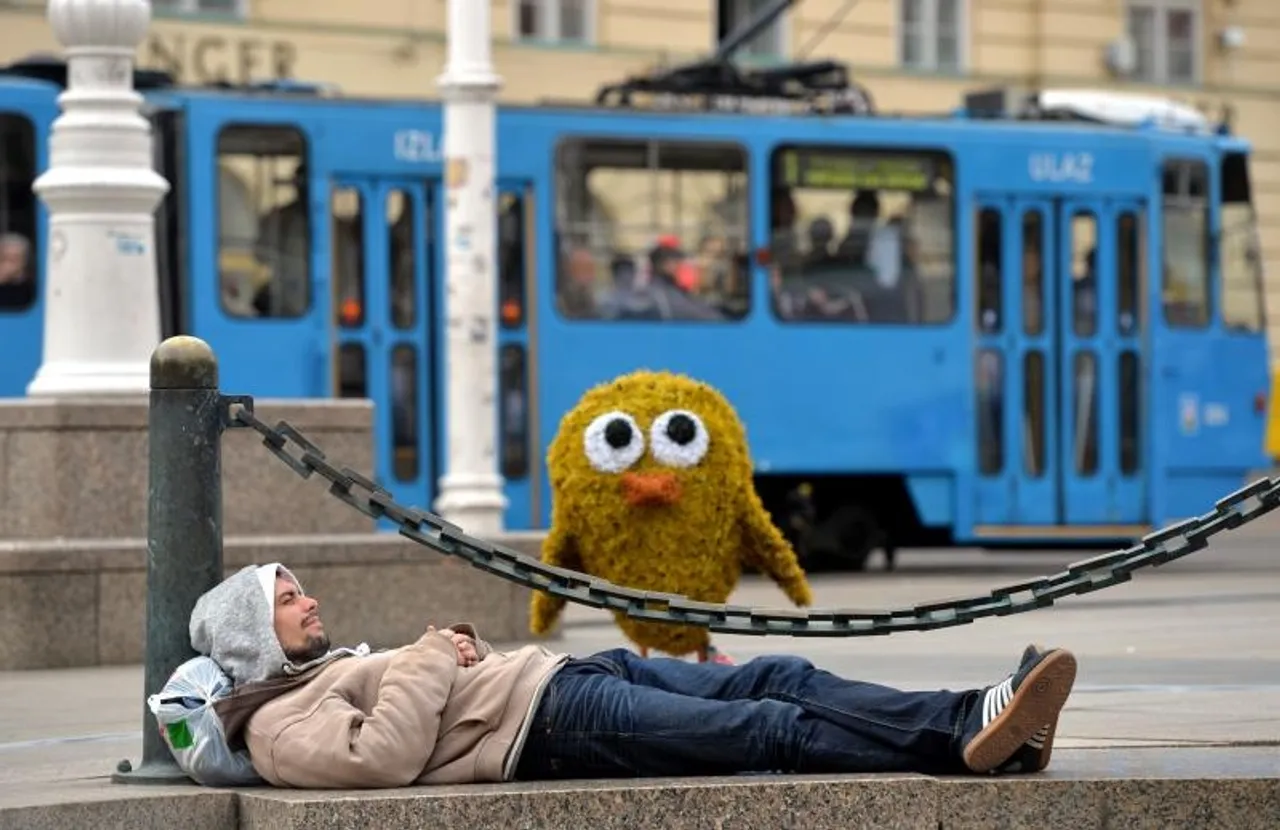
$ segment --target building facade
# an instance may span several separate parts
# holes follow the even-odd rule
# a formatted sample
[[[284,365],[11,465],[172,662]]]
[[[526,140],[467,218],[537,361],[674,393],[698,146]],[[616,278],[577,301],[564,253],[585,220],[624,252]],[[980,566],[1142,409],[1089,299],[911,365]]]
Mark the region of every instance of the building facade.
[[[1231,120],[1235,130],[1255,143],[1254,186],[1268,276],[1267,310],[1274,355],[1280,335],[1280,45],[1280,4],[1274,0],[800,0],[742,50],[752,61],[835,58],[847,62],[883,110],[906,112],[937,111],[955,107],[967,90],[1005,84],[1027,87],[1103,87],[1162,93]],[[140,65],[167,69],[184,82],[243,81],[286,77],[335,84],[347,95],[435,97],[445,52],[446,0],[380,0],[371,4],[340,0],[153,0],[156,21],[138,53]],[[600,85],[652,67],[706,55],[727,34],[770,0],[497,0],[493,3],[494,53],[505,101],[531,103],[544,99],[587,101]],[[10,0],[0,3],[0,61],[58,49],[44,15],[44,0]]]

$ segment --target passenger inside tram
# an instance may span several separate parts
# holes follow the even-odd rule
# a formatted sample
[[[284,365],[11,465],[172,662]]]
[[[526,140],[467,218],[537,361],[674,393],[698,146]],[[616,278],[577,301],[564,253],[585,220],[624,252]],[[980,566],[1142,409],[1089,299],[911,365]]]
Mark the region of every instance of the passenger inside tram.
[[[802,250],[796,230],[797,214],[793,193],[787,188],[777,188],[773,194],[772,231],[770,254],[771,285],[777,314],[788,321],[808,320],[911,323],[921,321],[923,297],[916,267],[916,248],[911,235],[909,201],[899,210],[883,218],[878,191],[869,189],[856,192],[849,203],[846,233],[834,247],[835,223],[824,213],[807,218],[807,240]]]
[[[30,254],[31,244],[27,237],[23,234],[0,228],[0,310],[22,310],[34,303],[36,297],[34,271],[34,263]]]
[[[612,287],[599,297],[596,307],[597,316],[601,319],[666,320],[721,320],[725,316],[710,304],[701,292],[704,276],[695,261],[687,256],[676,238],[664,235],[642,258],[628,257],[615,257],[611,264]]]
[[[272,277],[255,298],[254,305],[260,315],[274,317],[297,317],[306,313],[309,303],[309,262],[310,258],[309,209],[309,182],[306,162],[299,162],[293,172],[280,183],[292,189],[292,197],[271,209],[260,218],[259,239],[255,252],[259,260],[269,267]]]
[[[750,275],[746,254],[748,234],[746,156],[740,147],[648,140],[583,139],[565,143],[557,155],[563,186],[558,190],[556,222],[560,251],[557,273],[557,307],[569,319],[716,322],[740,319],[750,310]]]
[[[15,114],[0,114],[0,313],[26,311],[37,299],[38,262],[35,247],[37,201],[31,189],[37,173],[34,127],[25,117]]]

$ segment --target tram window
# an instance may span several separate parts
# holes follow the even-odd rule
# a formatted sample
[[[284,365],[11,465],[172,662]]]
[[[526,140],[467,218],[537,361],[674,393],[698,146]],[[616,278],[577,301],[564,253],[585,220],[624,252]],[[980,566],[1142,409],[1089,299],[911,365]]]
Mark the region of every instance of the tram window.
[[[528,227],[526,213],[526,199],[523,193],[502,192],[499,197],[498,210],[498,229],[499,255],[498,268],[499,308],[501,325],[506,328],[517,328],[524,323],[527,267],[526,247]]]
[[[1119,446],[1119,467],[1122,474],[1127,475],[1135,473],[1139,468],[1140,449],[1139,386],[1139,359],[1134,351],[1124,351],[1119,358],[1118,388],[1120,437]]]
[[[1086,476],[1096,473],[1098,466],[1098,379],[1097,360],[1092,352],[1078,352],[1073,359],[1073,396],[1072,419],[1074,426],[1072,449],[1075,468],[1078,474]]]
[[[331,201],[332,272],[335,322],[341,327],[348,328],[363,326],[366,315],[366,296],[364,244],[364,208],[362,194],[356,187],[333,187]]]
[[[1003,352],[992,349],[983,349],[978,352],[976,364],[977,416],[977,441],[980,472],[985,475],[993,475],[1002,471],[1004,460],[1003,450],[1004,376]]]
[[[1044,474],[1046,458],[1044,354],[1039,351],[1029,351],[1023,357],[1023,388],[1024,392],[1023,409],[1023,446],[1024,468],[1029,477],[1038,478]]]
[[[1139,300],[1140,294],[1139,279],[1141,256],[1138,221],[1137,217],[1132,211],[1123,211],[1117,219],[1117,296],[1118,300],[1117,317],[1117,326],[1120,334],[1129,335],[1137,332],[1139,327]]]
[[[393,326],[399,329],[408,329],[416,324],[418,303],[416,280],[417,266],[414,234],[417,227],[415,205],[410,194],[396,188],[388,193],[385,208],[385,219],[388,230],[390,318]]]
[[[1073,332],[1077,337],[1089,337],[1097,332],[1097,219],[1090,211],[1078,211],[1072,216],[1071,229],[1071,281]]]
[[[364,347],[358,343],[348,342],[340,345],[338,352],[337,371],[337,398],[368,398],[366,354]]]
[[[1162,302],[1166,321],[1171,327],[1198,328],[1207,326],[1209,319],[1209,204],[1208,167],[1203,161],[1171,160],[1165,164],[1163,174],[1163,241]]]
[[[37,169],[36,160],[35,129],[31,122],[21,115],[0,113],[0,313],[22,311],[33,305],[37,297],[38,261],[36,247],[36,228],[37,202],[32,191]]]
[[[393,459],[392,463],[393,473],[399,482],[414,480],[420,472],[418,385],[417,352],[412,345],[401,344],[394,347],[390,352],[391,416]]]
[[[1044,225],[1042,213],[1038,210],[1027,210],[1022,216],[1022,312],[1024,333],[1033,336],[1041,334],[1044,328],[1044,270],[1043,266],[1044,250]]]
[[[845,148],[786,147],[774,151],[772,169],[772,228],[770,282],[775,313],[785,321],[829,321],[903,324],[942,323],[952,319],[955,303],[954,178],[950,157],[938,152],[886,151]]]
[[[983,208],[978,211],[975,272],[978,278],[978,294],[976,308],[976,330],[985,333],[997,333],[1001,331],[1003,258],[1002,219],[1000,211],[993,208]]]
[[[1240,152],[1224,156],[1222,164],[1222,191],[1220,259],[1220,305],[1223,324],[1229,329],[1252,332],[1262,332],[1265,322],[1262,262],[1256,212],[1252,203],[1250,182],[1246,156]]]
[[[558,239],[557,306],[563,316],[579,320],[723,321],[741,319],[749,310],[746,150],[734,144],[652,140],[574,139],[561,144],[557,152],[556,226]]]
[[[219,182],[218,203],[219,240],[218,265],[223,310],[235,316],[288,318],[306,315],[311,303],[309,192],[306,139],[296,128],[260,125],[236,125],[223,128],[217,138]]]
[[[529,422],[526,355],[524,347],[519,344],[505,344],[500,348],[499,361],[500,368],[501,434],[501,447],[500,464],[503,477],[510,480],[525,478],[529,472]]]

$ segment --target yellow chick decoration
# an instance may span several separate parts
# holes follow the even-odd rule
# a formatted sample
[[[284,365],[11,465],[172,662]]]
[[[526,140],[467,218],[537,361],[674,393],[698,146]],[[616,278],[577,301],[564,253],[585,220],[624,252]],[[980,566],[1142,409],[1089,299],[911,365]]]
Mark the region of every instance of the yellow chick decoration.
[[[563,419],[547,455],[553,502],[551,527],[542,547],[542,562],[586,573],[629,588],[681,594],[697,601],[723,603],[728,599],[747,564],[769,575],[798,607],[812,604],[811,588],[792,548],[772,522],[754,488],[745,428],[724,396],[707,384],[667,372],[637,371],[591,389]],[[651,648],[677,657],[695,652],[700,663],[709,660],[710,633],[701,627],[641,621],[613,612],[618,626],[646,657]],[[531,603],[531,630],[538,635],[550,631],[565,601],[535,590]]]

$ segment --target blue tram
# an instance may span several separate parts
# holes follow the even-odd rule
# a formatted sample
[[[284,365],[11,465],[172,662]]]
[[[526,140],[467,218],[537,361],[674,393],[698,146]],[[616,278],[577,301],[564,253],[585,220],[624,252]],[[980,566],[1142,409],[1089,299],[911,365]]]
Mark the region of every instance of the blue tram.
[[[550,510],[544,453],[562,415],[590,385],[643,366],[683,371],[722,388],[747,423],[761,496],[806,557],[842,556],[859,567],[872,550],[936,544],[1030,545],[1120,542],[1203,509],[1262,465],[1268,381],[1261,273],[1246,142],[1215,126],[1106,113],[1118,98],[1045,94],[1021,113],[979,94],[954,113],[897,118],[860,112],[685,112],[633,106],[501,106],[497,122],[499,433],[510,529],[544,528]],[[194,333],[219,353],[224,389],[266,397],[366,396],[377,402],[377,480],[405,502],[431,506],[444,462],[444,291],[442,109],[436,102],[349,100],[302,88],[181,89],[141,71],[136,77],[157,136],[155,163],[173,187],[156,216],[164,334]],[[0,78],[0,247],[0,264],[29,262],[27,290],[0,275],[0,395],[21,397],[39,362],[46,218],[29,188],[44,167],[60,80],[27,67]]]

